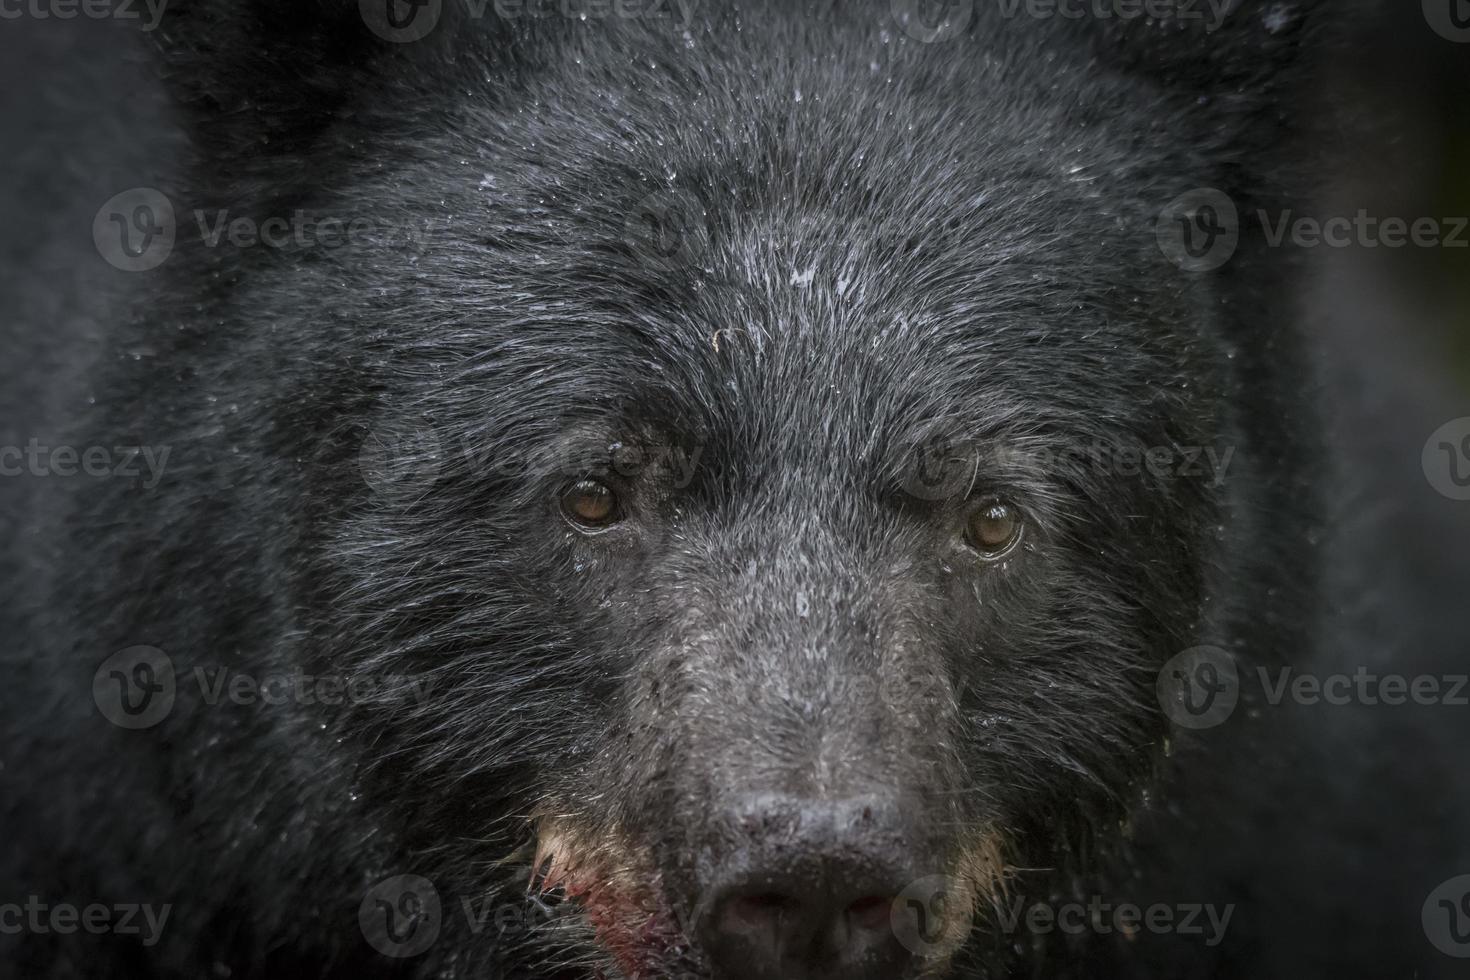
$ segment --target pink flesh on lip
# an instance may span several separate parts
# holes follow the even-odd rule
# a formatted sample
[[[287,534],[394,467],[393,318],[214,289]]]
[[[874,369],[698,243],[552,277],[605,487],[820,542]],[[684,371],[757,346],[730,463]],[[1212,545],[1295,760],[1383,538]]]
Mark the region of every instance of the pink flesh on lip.
[[[583,869],[568,866],[557,853],[536,862],[531,890],[542,893],[560,887],[568,899],[577,903],[583,910],[599,944],[614,958],[623,974],[631,980],[647,980],[659,974],[659,964],[684,951],[684,940],[671,909],[663,898],[658,876],[654,876],[646,888],[635,889],[595,874],[577,873]],[[535,876],[544,866],[545,873],[538,881]]]
[[[583,905],[600,944],[612,954],[625,976],[634,980],[656,976],[659,963],[664,962],[682,948],[682,937],[674,924],[673,917],[664,910],[649,911],[631,903],[604,902],[589,894]]]

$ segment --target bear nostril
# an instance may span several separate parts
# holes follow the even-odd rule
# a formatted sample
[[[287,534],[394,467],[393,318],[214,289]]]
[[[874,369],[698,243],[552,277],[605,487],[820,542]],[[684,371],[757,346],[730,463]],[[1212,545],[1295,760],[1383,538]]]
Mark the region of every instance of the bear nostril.
[[[730,901],[723,912],[733,927],[762,928],[779,924],[781,920],[799,912],[799,903],[796,899],[779,894],[770,893],[737,898]]]
[[[724,915],[728,918],[730,928],[779,928],[782,922],[803,914],[802,901],[777,892],[734,898],[725,907]],[[867,896],[851,903],[845,910],[846,919],[854,928],[871,931],[889,928],[893,899],[880,896]]]
[[[892,899],[878,896],[868,896],[853,902],[846,910],[848,919],[855,927],[868,930],[877,930],[889,927]]]
[[[796,900],[788,896],[772,893],[752,896],[740,899],[735,903],[740,909],[756,914],[778,913],[796,904]]]

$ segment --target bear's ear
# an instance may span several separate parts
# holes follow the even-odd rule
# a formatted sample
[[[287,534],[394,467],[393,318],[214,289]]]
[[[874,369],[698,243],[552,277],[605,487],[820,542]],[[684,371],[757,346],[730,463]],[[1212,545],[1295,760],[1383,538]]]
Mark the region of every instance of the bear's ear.
[[[164,81],[184,115],[186,125],[208,155],[284,150],[330,119],[372,57],[369,37],[354,0],[175,0],[167,5],[159,28],[150,36],[156,47]]]
[[[166,86],[185,116],[184,123],[208,163],[229,167],[235,161],[268,159],[309,152],[315,137],[335,121],[351,116],[386,78],[408,79],[403,96],[417,75],[433,75],[435,63],[451,62],[444,52],[462,22],[463,5],[456,0],[169,0],[152,40]],[[385,69],[390,61],[397,69],[391,74]]]
[[[1098,61],[1126,72],[1151,76],[1168,89],[1196,99],[1235,99],[1241,107],[1253,101],[1264,106],[1287,87],[1300,83],[1355,30],[1374,0],[1140,0],[1151,16],[1094,18],[1084,25]]]
[[[1151,81],[1179,118],[1193,121],[1193,138],[1234,159],[1232,166],[1285,179],[1301,171],[1302,162],[1328,150],[1338,121],[1325,114],[1329,73],[1352,47],[1377,0],[1142,0],[1145,10],[1154,5],[1158,17],[1094,18],[1080,26],[1096,64]]]

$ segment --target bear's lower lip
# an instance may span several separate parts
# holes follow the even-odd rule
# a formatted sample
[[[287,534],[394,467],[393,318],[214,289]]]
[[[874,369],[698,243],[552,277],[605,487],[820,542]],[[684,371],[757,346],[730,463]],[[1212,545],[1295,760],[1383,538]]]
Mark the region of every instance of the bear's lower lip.
[[[581,837],[564,825],[543,825],[531,874],[530,891],[534,896],[558,892],[581,909],[599,944],[617,964],[624,977],[671,976],[671,966],[690,958],[689,943],[663,890],[662,877],[640,849],[621,842],[617,847],[592,848],[583,845]]]
[[[669,975],[668,964],[685,959],[689,952],[688,944],[670,909],[660,901],[661,906],[651,910],[643,909],[616,896],[602,896],[594,892],[579,901],[600,943],[616,961],[623,974],[629,978]]]

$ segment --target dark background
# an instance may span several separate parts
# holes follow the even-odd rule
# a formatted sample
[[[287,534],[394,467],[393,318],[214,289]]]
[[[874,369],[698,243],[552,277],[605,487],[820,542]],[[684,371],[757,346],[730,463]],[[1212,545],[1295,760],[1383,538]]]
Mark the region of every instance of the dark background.
[[[1427,3],[1459,3],[1463,0],[1391,0],[1380,4],[1383,12],[1356,37],[1356,51],[1343,58],[1327,91],[1312,94],[1347,107],[1348,120],[1364,123],[1361,137],[1354,132],[1344,148],[1336,200],[1326,205],[1325,213],[1350,215],[1365,207],[1375,216],[1404,218],[1470,216],[1470,44],[1446,40],[1429,27],[1424,8]],[[1331,256],[1329,282],[1323,301],[1346,321],[1370,321],[1401,339],[1406,368],[1417,360],[1427,385],[1442,383],[1435,375],[1448,373],[1455,388],[1453,396],[1464,409],[1464,393],[1470,392],[1470,247],[1426,249],[1410,246],[1398,249],[1356,247]],[[1434,371],[1433,365],[1448,366],[1448,372]]]

